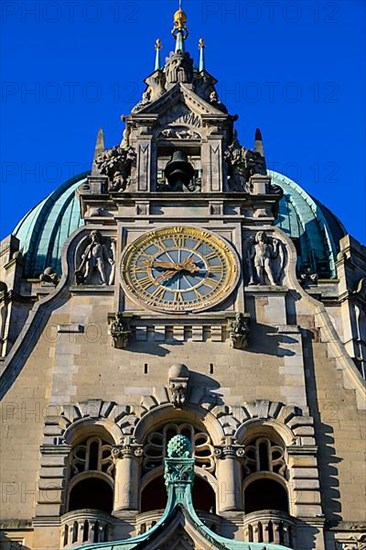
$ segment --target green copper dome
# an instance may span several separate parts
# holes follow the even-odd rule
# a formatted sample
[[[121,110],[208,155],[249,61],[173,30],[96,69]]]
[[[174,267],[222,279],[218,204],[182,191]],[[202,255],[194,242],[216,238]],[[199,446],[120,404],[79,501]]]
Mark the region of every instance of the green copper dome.
[[[279,211],[276,223],[294,242],[298,253],[298,272],[304,272],[308,270],[318,274],[320,278],[331,278],[336,276],[335,263],[339,248],[339,240],[348,233],[336,216],[317,200],[313,198],[295,182],[283,175],[273,171],[268,171],[272,177],[272,183],[282,187],[284,195],[279,205]]]
[[[83,224],[80,211],[79,201],[75,193],[78,187],[86,182],[87,173],[83,173],[67,181],[60,186],[47,197],[26,214],[16,227],[13,233],[20,241],[20,248],[23,254],[25,262],[25,276],[32,278],[40,275],[46,267],[53,267],[59,275],[61,271],[61,254],[63,246],[70,235]]]
[[[280,202],[276,225],[292,238],[298,251],[298,272],[309,270],[323,278],[335,277],[335,262],[339,247],[339,240],[347,233],[342,224],[324,205],[314,199],[292,180],[276,172],[270,172],[273,183],[280,186],[284,191],[284,195]],[[78,187],[86,182],[87,172],[65,182],[24,216],[13,232],[20,241],[20,245],[25,261],[25,277],[38,277],[46,267],[52,267],[61,274],[61,254],[62,248],[69,236],[83,224],[78,197],[75,193]]]

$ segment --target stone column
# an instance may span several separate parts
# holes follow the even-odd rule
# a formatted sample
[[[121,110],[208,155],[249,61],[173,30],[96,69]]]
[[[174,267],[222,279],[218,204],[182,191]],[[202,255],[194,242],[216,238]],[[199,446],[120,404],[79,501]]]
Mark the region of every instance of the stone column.
[[[114,447],[113,451],[113,455],[115,463],[115,479],[114,506],[113,515],[118,516],[119,511],[134,510],[138,510],[139,502],[139,497],[140,465],[142,454],[142,447],[127,441],[124,445],[120,446]]]
[[[242,477],[240,459],[244,454],[244,447],[234,444],[229,440],[225,446],[215,448],[215,453],[217,460],[218,494],[218,509],[217,513],[232,511],[237,511],[242,509]]]

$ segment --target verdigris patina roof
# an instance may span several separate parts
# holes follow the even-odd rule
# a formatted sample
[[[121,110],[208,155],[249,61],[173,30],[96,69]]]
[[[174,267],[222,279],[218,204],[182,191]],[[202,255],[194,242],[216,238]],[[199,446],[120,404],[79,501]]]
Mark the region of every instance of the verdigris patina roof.
[[[86,182],[87,173],[83,173],[65,182],[26,214],[14,229],[13,233],[20,241],[20,248],[23,254],[25,262],[25,277],[38,277],[46,267],[53,267],[59,274],[61,270],[61,253],[63,246],[70,235],[83,224],[80,211],[80,204],[75,192],[79,186]]]

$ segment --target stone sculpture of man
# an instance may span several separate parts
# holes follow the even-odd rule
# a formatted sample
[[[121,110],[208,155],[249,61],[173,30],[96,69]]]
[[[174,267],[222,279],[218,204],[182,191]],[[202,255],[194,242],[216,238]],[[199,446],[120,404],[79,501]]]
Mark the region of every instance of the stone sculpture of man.
[[[254,249],[254,265],[259,284],[266,284],[266,275],[271,285],[276,285],[272,268],[271,260],[277,256],[278,252],[278,240],[273,238],[273,245],[268,242],[268,237],[264,231],[259,231],[256,235]]]
[[[80,278],[84,284],[90,284],[94,271],[97,271],[101,285],[107,285],[105,267],[107,262],[111,265],[115,264],[113,260],[109,255],[106,247],[102,242],[101,234],[96,229],[90,232],[90,241],[83,254],[81,263],[75,275],[80,282]]]

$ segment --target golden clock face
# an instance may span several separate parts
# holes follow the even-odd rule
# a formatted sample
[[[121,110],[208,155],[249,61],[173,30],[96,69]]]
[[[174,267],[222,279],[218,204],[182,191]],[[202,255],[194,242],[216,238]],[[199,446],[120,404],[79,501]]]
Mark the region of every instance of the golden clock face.
[[[222,301],[235,289],[239,276],[239,266],[235,252],[223,239],[206,230],[186,226],[163,228],[144,234],[126,248],[121,261],[121,275],[123,287],[128,296],[141,305],[154,310],[174,313],[198,311],[210,308]]]

